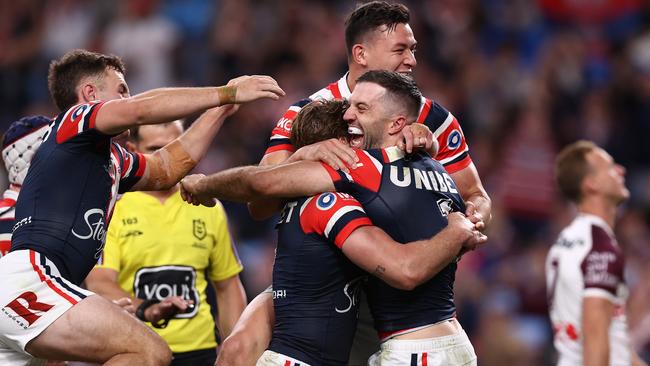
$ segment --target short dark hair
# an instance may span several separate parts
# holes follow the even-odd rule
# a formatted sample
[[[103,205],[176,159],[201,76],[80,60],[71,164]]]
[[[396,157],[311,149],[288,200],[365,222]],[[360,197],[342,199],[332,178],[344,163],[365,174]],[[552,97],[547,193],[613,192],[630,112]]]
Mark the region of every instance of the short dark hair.
[[[397,25],[402,23],[407,24],[410,20],[410,13],[408,8],[402,4],[393,4],[383,1],[373,1],[362,5],[352,12],[346,20],[345,25],[345,37],[348,56],[351,55],[353,45],[359,43],[364,36],[368,33],[385,24],[391,32]]]
[[[411,78],[396,72],[383,70],[372,70],[366,72],[357,79],[357,83],[366,82],[376,83],[386,89],[388,93],[387,96],[393,100],[396,104],[404,106],[409,122],[414,122],[418,117],[422,101],[422,95],[415,81]]]
[[[303,107],[292,122],[291,133],[291,141],[294,147],[298,149],[304,146],[332,138],[348,138],[348,128],[347,123],[343,120],[343,116],[350,104],[345,100],[316,100]]]
[[[589,173],[590,166],[585,156],[599,147],[591,141],[581,140],[568,145],[561,150],[556,159],[555,168],[555,179],[562,194],[571,201],[579,204],[582,199],[582,193],[581,186],[584,179]]]
[[[59,110],[64,111],[74,106],[77,102],[77,98],[76,89],[81,79],[88,76],[101,75],[108,67],[113,68],[124,75],[126,70],[124,63],[119,57],[112,55],[107,55],[80,49],[76,49],[67,53],[59,59],[51,62],[49,66],[48,83],[50,93],[53,100]]]

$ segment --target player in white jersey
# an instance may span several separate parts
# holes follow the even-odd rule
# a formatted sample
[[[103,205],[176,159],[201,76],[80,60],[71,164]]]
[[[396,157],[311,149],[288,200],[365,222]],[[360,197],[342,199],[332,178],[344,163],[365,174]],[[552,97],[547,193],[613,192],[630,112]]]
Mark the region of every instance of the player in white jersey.
[[[558,366],[587,365],[646,365],[631,348],[625,312],[625,306],[628,292],[624,278],[624,258],[613,232],[617,206],[629,197],[629,192],[625,185],[625,169],[616,163],[608,153],[591,142],[579,141],[568,146],[559,154],[556,164],[556,179],[563,194],[577,205],[579,215],[561,233],[549,252],[546,262],[546,277],[550,308],[550,315],[554,331],[554,343],[559,355]]]

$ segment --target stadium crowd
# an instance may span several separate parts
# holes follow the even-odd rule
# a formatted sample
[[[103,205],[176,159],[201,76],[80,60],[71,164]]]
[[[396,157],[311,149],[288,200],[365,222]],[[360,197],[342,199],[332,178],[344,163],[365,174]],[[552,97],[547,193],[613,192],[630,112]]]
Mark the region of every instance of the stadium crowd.
[[[566,0],[434,0],[405,2],[412,12],[411,25],[418,41],[415,77],[423,93],[447,107],[460,121],[483,182],[493,202],[488,245],[464,257],[459,266],[455,290],[458,315],[484,365],[548,365],[554,362],[551,327],[548,318],[543,262],[550,246],[572,216],[554,187],[553,160],[562,146],[578,139],[590,139],[607,150],[627,171],[627,183],[632,193],[617,226],[617,237],[627,257],[627,278],[631,291],[627,315],[635,347],[646,361],[650,359],[650,284],[650,267],[644,264],[650,259],[650,145],[644,141],[650,130],[650,4],[641,0],[570,1]],[[162,86],[220,85],[241,74],[271,74],[288,94],[280,103],[263,102],[244,107],[226,123],[197,171],[212,172],[239,165],[257,163],[264,152],[271,130],[288,105],[337,78],[347,69],[342,18],[356,5],[350,1],[248,0],[132,0],[128,1],[26,0],[0,3],[0,127],[4,132],[9,122],[30,114],[56,115],[47,90],[47,63],[76,47],[120,55],[128,66],[127,78],[132,94]],[[252,222],[244,205],[224,202],[234,238],[245,268],[241,276],[250,298],[269,285],[275,240],[274,221]]]

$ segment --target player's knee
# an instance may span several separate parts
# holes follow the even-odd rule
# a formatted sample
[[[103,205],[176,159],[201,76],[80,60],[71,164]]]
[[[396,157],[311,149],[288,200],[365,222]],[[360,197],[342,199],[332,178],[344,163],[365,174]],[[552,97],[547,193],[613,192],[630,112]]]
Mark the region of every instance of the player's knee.
[[[168,345],[159,335],[153,334],[156,337],[151,337],[150,344],[142,351],[147,354],[144,356],[147,360],[147,365],[154,366],[166,366],[170,364],[172,360],[172,352]]]
[[[239,334],[233,334],[233,335],[225,339],[220,348],[219,357],[225,361],[233,362],[248,355],[252,355],[255,351],[255,347],[254,342],[244,337]]]

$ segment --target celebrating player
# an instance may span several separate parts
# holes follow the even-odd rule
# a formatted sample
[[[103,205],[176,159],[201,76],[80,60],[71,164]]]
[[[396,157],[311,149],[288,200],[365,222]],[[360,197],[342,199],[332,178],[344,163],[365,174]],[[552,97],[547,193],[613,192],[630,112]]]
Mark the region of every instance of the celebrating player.
[[[31,357],[96,362],[114,365],[167,365],[172,355],[164,341],[140,322],[109,301],[79,287],[101,253],[107,226],[117,194],[131,190],[153,190],[168,189],[178,182],[204,154],[226,117],[234,111],[230,106],[215,108],[222,105],[247,102],[262,98],[276,99],[285,94],[271,77],[263,76],[240,77],[221,87],[156,89],[131,97],[124,76],[124,65],[119,58],[76,49],[50,65],[49,82],[50,92],[61,113],[55,120],[33,160],[16,206],[16,217],[10,253],[0,259],[0,275],[4,281],[0,295],[4,315],[0,317],[0,364],[26,364]],[[128,152],[112,141],[112,137],[134,126],[167,122],[209,109],[180,137],[153,154],[145,155]]]
[[[454,181],[440,164],[424,153],[418,153],[408,158],[394,146],[402,138],[401,131],[417,118],[421,95],[412,80],[394,72],[382,71],[369,71],[357,80],[357,86],[350,99],[350,107],[343,115],[350,128],[366,131],[362,137],[353,137],[353,144],[374,149],[368,151],[356,150],[360,165],[348,173],[317,162],[305,161],[272,167],[252,167],[236,168],[207,177],[191,176],[181,181],[188,201],[209,203],[212,196],[229,199],[248,200],[258,195],[277,197],[309,195],[334,189],[351,194],[362,204],[369,218],[397,241],[406,242],[429,237],[448,225],[446,216],[456,210],[464,211],[464,205]],[[473,348],[455,317],[453,290],[456,262],[448,264],[432,278],[410,292],[393,288],[380,281],[393,258],[380,251],[376,254],[378,263],[373,269],[376,276],[369,279],[368,295],[377,330],[382,340],[381,351],[370,360],[371,365],[395,365],[410,364],[414,358],[430,365],[464,365],[477,363]],[[372,256],[373,252],[365,249],[366,256]]]

